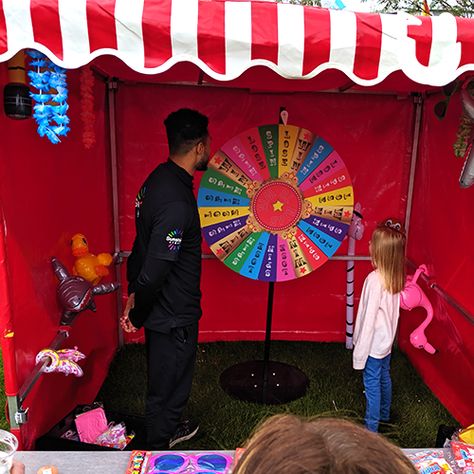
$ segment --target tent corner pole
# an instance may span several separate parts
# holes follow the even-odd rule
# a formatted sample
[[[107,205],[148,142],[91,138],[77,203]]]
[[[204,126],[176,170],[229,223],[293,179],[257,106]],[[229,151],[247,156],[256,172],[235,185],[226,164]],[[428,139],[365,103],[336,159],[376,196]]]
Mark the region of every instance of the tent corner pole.
[[[15,342],[15,335],[13,319],[13,314],[11,302],[10,278],[7,265],[6,236],[6,224],[2,209],[0,208],[0,326],[2,331],[1,336],[1,344],[3,363],[4,388],[7,401],[9,418],[10,431],[17,437],[20,450],[23,445],[22,433],[16,416],[19,406],[19,389],[16,365]]]
[[[415,112],[415,117],[413,131],[413,137],[411,154],[409,178],[407,195],[407,199],[405,217],[405,229],[407,241],[408,241],[409,232],[411,221],[413,198],[415,179],[417,159],[418,159],[419,142],[421,130],[422,117],[424,101],[422,95],[418,94],[414,96]]]
[[[122,260],[120,256],[121,249],[120,244],[119,209],[118,184],[118,166],[117,143],[116,118],[116,96],[118,89],[118,81],[114,78],[106,80],[107,100],[108,128],[109,136],[110,167],[111,173],[112,195],[113,225],[114,247],[114,253],[116,280],[122,287],[122,282],[120,265]],[[117,320],[122,315],[122,293],[121,288],[116,292],[117,298]],[[120,348],[124,343],[123,333],[118,323],[118,342]]]

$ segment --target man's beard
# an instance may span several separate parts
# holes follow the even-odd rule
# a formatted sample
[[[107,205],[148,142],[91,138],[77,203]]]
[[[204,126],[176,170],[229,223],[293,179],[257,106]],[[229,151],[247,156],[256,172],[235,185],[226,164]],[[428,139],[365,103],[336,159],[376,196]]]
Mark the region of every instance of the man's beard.
[[[209,155],[208,156],[204,156],[198,163],[196,167],[196,170],[199,171],[205,171],[208,169]]]

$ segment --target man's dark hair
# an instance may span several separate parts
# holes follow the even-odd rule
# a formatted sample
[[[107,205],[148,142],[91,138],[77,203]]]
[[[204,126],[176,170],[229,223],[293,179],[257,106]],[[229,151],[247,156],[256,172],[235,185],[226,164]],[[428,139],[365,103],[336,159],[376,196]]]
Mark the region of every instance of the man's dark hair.
[[[170,155],[181,155],[190,151],[198,142],[203,141],[208,137],[208,118],[197,111],[191,109],[183,108],[172,113],[165,119],[164,123],[166,130]]]

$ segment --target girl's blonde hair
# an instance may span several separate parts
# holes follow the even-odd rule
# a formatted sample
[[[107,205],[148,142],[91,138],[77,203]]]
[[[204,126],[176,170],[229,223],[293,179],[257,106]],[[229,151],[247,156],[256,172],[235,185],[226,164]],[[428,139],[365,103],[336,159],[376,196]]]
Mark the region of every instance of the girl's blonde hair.
[[[371,254],[373,266],[378,270],[383,280],[386,290],[393,294],[398,293],[404,288],[405,282],[405,251],[406,239],[403,227],[399,222],[393,219],[386,219],[374,230],[371,240]]]
[[[401,450],[380,435],[370,432],[361,426],[346,420],[329,418],[305,419],[289,414],[272,416],[260,426],[246,444],[244,453],[233,470],[233,474],[400,474],[416,474],[416,469]]]

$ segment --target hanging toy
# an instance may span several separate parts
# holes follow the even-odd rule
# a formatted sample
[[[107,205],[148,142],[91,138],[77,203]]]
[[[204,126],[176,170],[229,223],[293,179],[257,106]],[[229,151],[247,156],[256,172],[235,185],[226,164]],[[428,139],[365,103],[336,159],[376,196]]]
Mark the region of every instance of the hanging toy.
[[[47,58],[44,54],[34,50],[29,50],[28,54],[32,59],[29,64],[34,68],[28,72],[31,82],[31,86],[38,90],[38,94],[30,93],[31,97],[35,102],[33,115],[38,125],[38,134],[42,137],[47,137],[54,145],[61,141],[59,137],[66,136],[70,129],[68,125],[70,121],[66,114],[69,107],[67,103],[68,93],[66,78],[66,70],[56,65]]]
[[[111,254],[107,253],[100,253],[97,256],[89,252],[88,242],[86,238],[83,234],[75,234],[71,240],[71,247],[73,256],[76,258],[73,269],[73,274],[80,276],[95,285],[99,283],[102,277],[107,276],[109,273],[108,266],[110,266],[113,260]]]
[[[427,312],[427,316],[420,326],[415,329],[410,335],[410,341],[413,346],[419,349],[423,349],[430,354],[434,354],[437,350],[428,342],[424,332],[426,328],[430,323],[433,317],[433,309],[430,302],[421,288],[417,283],[417,280],[421,273],[429,274],[425,265],[420,265],[413,276],[408,276],[405,286],[400,295],[400,308],[410,311],[416,307],[423,307]]]
[[[466,80],[461,89],[461,100],[464,111],[470,120],[474,122],[474,78],[469,78],[471,79]]]
[[[79,360],[85,359],[85,355],[78,351],[77,346],[73,349],[64,349],[56,351],[49,349],[45,349],[39,352],[36,357],[36,365],[43,359],[48,358],[50,359],[50,363],[42,369],[46,373],[51,373],[56,372],[65,374],[66,376],[71,374],[80,377],[84,374],[81,368],[77,363]]]
[[[120,285],[117,283],[111,283],[96,285],[93,286],[90,282],[79,276],[70,276],[63,264],[54,257],[51,260],[54,271],[60,282],[57,289],[58,298],[63,310],[61,321],[61,325],[66,326],[70,325],[78,313],[87,309],[96,311],[96,307],[93,298],[96,295],[100,295],[110,293],[118,289]]]
[[[85,148],[89,149],[96,143],[95,130],[95,123],[96,119],[94,111],[94,75],[90,67],[83,67],[81,70],[80,81],[81,103],[81,112],[80,114],[83,126],[82,141]]]
[[[4,109],[5,113],[9,118],[16,119],[23,119],[30,118],[32,114],[32,101],[29,88],[26,82],[25,65],[25,55],[23,51],[19,51],[15,56],[8,61],[8,83],[4,88]]]
[[[463,106],[464,112],[458,132],[458,138],[465,147],[460,149],[465,151],[460,155],[465,158],[464,164],[459,181],[462,188],[470,187],[474,182],[474,79],[470,79],[466,80],[461,90],[461,101]]]

